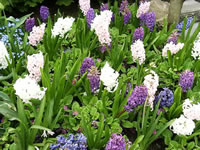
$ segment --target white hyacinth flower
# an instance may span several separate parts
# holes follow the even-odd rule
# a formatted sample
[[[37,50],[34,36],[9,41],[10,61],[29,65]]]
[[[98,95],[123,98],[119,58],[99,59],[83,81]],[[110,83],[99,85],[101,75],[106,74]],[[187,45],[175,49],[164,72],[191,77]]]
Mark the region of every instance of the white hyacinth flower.
[[[140,18],[141,15],[147,13],[149,10],[150,6],[150,2],[145,2],[140,4],[138,9],[137,12],[136,17],[139,18]]]
[[[162,51],[162,56],[164,57],[168,57],[167,54],[168,49],[171,53],[171,55],[173,55],[177,53],[184,47],[184,43],[181,43],[175,44],[172,42],[168,43],[167,43],[164,47]]]
[[[41,52],[37,54],[35,54],[28,56],[27,61],[27,68],[30,74],[30,76],[29,74],[30,78],[37,80],[35,81],[40,81],[41,77],[41,74],[40,69],[43,68],[44,64],[44,58],[42,52]]]
[[[200,32],[197,36],[197,38],[194,42],[194,43],[191,54],[194,59],[200,59]]]
[[[36,46],[40,41],[42,41],[45,31],[45,28],[46,24],[42,23],[44,24],[42,24],[39,26],[34,26],[31,32],[30,33],[29,37],[28,35],[29,42],[32,46]]]
[[[42,98],[43,98],[45,94],[46,88],[39,88],[41,87],[37,84],[36,80],[32,79],[28,76],[24,77],[26,78],[20,78],[15,82],[14,87],[14,88],[16,92],[15,94],[20,97],[23,101],[23,102],[32,104],[31,103],[29,100],[34,99],[42,100]]]
[[[140,65],[144,63],[145,59],[145,51],[143,41],[139,40],[135,41],[131,46],[131,49],[133,60],[136,61],[138,60]]]
[[[192,104],[192,101],[188,99],[186,99],[185,102],[184,102],[182,107],[184,116],[188,118],[189,119],[196,120],[200,120],[200,104]]]
[[[172,132],[178,135],[191,135],[193,133],[195,126],[195,124],[193,120],[191,119],[186,118],[184,115],[179,116],[181,117],[175,119],[175,120],[170,126],[170,130],[174,131]]]
[[[159,85],[159,77],[155,72],[151,70],[149,75],[146,75],[144,78],[144,84],[146,87],[148,91],[147,101],[148,99],[147,103],[151,108],[152,110],[153,108],[153,104],[155,99],[155,95],[157,90],[157,88]]]
[[[96,15],[96,17],[94,19],[92,24],[91,25],[91,30],[95,30],[95,32],[98,37],[99,41],[101,44],[102,45],[109,45],[111,42],[111,37],[109,31],[109,26],[112,18],[112,14],[114,14],[109,10],[105,10],[100,13],[100,15]]]
[[[86,16],[88,11],[91,7],[90,6],[90,0],[79,0],[80,9],[81,9],[84,15],[85,16]]]
[[[52,30],[52,34],[54,37],[59,35],[59,36],[63,38],[66,33],[71,30],[73,23],[75,20],[75,19],[71,17],[65,17],[67,18],[60,17],[62,18],[58,18],[57,22],[55,23],[53,28]]]
[[[6,69],[8,66],[8,62],[11,63],[12,62],[10,58],[7,50],[3,42],[0,41],[0,69]]]
[[[118,85],[118,79],[119,73],[117,72],[112,68],[110,66],[107,61],[106,64],[104,66],[101,70],[100,80],[103,82],[104,86],[106,86],[106,88],[109,92],[113,92],[117,89]]]

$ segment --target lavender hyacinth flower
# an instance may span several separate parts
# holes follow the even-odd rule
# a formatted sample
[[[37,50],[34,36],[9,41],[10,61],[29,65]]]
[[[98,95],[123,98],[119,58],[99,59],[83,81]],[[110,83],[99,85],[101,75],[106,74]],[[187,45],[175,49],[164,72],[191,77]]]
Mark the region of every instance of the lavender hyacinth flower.
[[[176,32],[175,32],[171,34],[168,40],[168,43],[172,42],[173,44],[177,44],[178,37],[178,33]]]
[[[93,8],[90,8],[88,11],[86,16],[88,27],[91,28],[92,21],[94,20],[95,16],[95,12]]]
[[[133,34],[132,43],[133,43],[138,40],[144,41],[143,40],[144,36],[144,31],[143,27],[140,27],[136,29]]]
[[[131,18],[132,15],[131,12],[128,7],[128,1],[127,0],[123,0],[121,3],[120,7],[120,11],[123,16],[123,23],[126,24],[128,23]]]
[[[98,70],[95,66],[91,66],[91,69],[90,67],[89,72],[87,76],[90,82],[90,87],[93,94],[97,89],[98,91],[100,84],[100,74]]]
[[[189,71],[190,70],[187,70],[183,72],[180,77],[179,85],[180,85],[183,92],[187,92],[187,90],[190,90],[192,88],[194,80],[194,73]]]
[[[185,29],[186,30],[189,28],[193,20],[193,17],[189,17],[188,19],[187,17],[187,21]],[[178,32],[182,32],[183,27],[184,23],[184,21],[180,22],[176,27],[177,30],[178,28]]]
[[[27,20],[26,18],[25,27],[25,28],[27,32],[31,32],[33,27],[34,27],[35,23],[35,18],[28,18]]]
[[[120,133],[119,135],[115,133],[113,134],[112,135],[107,144],[105,150],[126,150],[126,143],[124,138]]]
[[[148,97],[148,91],[146,87],[142,85],[138,86],[136,86],[133,91],[131,95],[128,99],[128,103],[125,107],[124,105],[126,111],[129,112],[133,111],[133,108],[135,108],[139,105],[145,104],[143,103],[145,102],[147,95]]]
[[[109,9],[108,3],[104,3],[106,4],[102,4],[100,8],[100,11],[110,10]]]
[[[132,15],[130,10],[127,8],[125,8],[123,16],[123,22],[124,24],[128,24],[129,20],[130,20]]]
[[[127,7],[128,9],[128,1],[127,0],[123,0],[120,5],[120,12],[123,12]]]
[[[81,75],[83,75],[86,71],[90,71],[88,70],[93,66],[95,66],[95,63],[93,59],[89,57],[86,57],[83,62],[81,66],[80,71]]]
[[[142,14],[140,17],[140,19],[142,22],[144,24],[149,28],[150,32],[153,32],[153,29],[155,25],[156,17],[154,12],[147,12],[149,13]]]
[[[160,107],[169,107],[173,104],[174,96],[173,92],[167,88],[163,88],[163,89],[159,94],[157,97],[156,95],[155,102],[156,105],[159,100],[160,100]]]
[[[44,22],[48,19],[49,13],[49,8],[45,6],[41,6],[40,9],[40,16],[43,22]]]

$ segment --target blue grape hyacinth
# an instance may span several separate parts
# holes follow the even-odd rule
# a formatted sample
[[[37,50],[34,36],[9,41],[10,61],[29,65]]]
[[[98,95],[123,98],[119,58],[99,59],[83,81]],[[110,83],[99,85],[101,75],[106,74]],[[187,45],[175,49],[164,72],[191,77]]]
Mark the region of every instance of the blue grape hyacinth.
[[[58,136],[57,139],[57,143],[55,144],[51,144],[50,146],[50,150],[67,150],[65,149],[70,150],[87,150],[87,138],[81,133],[82,134],[72,135],[74,134],[69,134],[69,136],[67,138],[63,136]]]
[[[188,19],[187,17],[187,21],[185,29],[186,30],[189,28],[193,20],[193,17],[189,17]],[[184,21],[180,22],[176,27],[177,30],[178,28],[178,32],[182,32],[183,27],[184,23]]]
[[[167,88],[163,88],[163,89],[159,94],[157,97],[156,95],[155,102],[156,105],[159,100],[160,100],[160,107],[169,107],[173,104],[174,96],[173,92],[169,89]]]

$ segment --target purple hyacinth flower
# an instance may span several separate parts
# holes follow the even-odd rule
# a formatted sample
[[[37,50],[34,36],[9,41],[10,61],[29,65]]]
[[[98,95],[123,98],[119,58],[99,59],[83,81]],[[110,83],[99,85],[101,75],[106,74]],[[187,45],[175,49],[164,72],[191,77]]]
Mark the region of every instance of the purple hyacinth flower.
[[[168,40],[168,43],[172,42],[173,44],[177,44],[178,37],[178,33],[176,32],[175,32],[171,34]]]
[[[159,100],[160,100],[160,107],[169,107],[173,104],[174,96],[173,92],[169,89],[167,88],[163,88],[163,89],[159,94],[157,97],[156,95],[155,102],[156,105]]]
[[[89,57],[85,58],[81,66],[80,71],[81,75],[83,75],[86,71],[90,71],[88,70],[93,66],[95,66],[95,63],[93,59]]]
[[[98,70],[95,66],[91,66],[91,69],[90,67],[89,72],[87,76],[90,82],[90,87],[93,94],[97,89],[98,91],[100,84],[100,75],[98,74],[100,74]]]
[[[155,25],[156,17],[154,12],[148,12],[144,14],[143,13],[140,17],[140,21],[141,19],[142,24],[144,24],[149,28],[150,32],[153,32],[153,29]]]
[[[194,80],[194,73],[189,71],[190,70],[187,70],[183,72],[180,77],[179,85],[180,85],[183,92],[187,92],[187,90],[190,90],[192,88]]]
[[[44,22],[48,19],[49,13],[49,8],[45,6],[41,6],[40,9],[40,16],[43,22]]]
[[[123,15],[123,22],[124,24],[128,24],[129,20],[130,20],[132,15],[131,12],[128,8],[125,8]]]
[[[185,29],[186,30],[189,28],[193,20],[193,17],[189,17],[188,19],[187,17],[187,21]],[[184,21],[180,22],[176,27],[177,30],[178,28],[178,32],[182,32],[183,27],[184,23]]]
[[[110,10],[109,9],[108,3],[104,3],[106,4],[102,4],[100,8],[100,11]]]
[[[86,16],[88,27],[91,28],[92,21],[94,20],[95,16],[95,12],[93,8],[90,8],[88,11]]]
[[[144,37],[144,31],[143,27],[140,27],[136,29],[133,34],[132,43],[133,43],[138,40],[141,40],[142,41]]]
[[[26,18],[25,27],[25,28],[27,32],[31,32],[33,27],[34,27],[35,23],[35,18],[28,18],[27,20]]]
[[[127,0],[123,0],[120,5],[120,12],[124,12],[125,9],[128,8],[128,1]]]
[[[133,108],[135,108],[139,105],[145,104],[144,103],[148,94],[148,91],[146,87],[142,85],[139,86],[136,86],[133,91],[129,98],[128,99],[128,104],[125,106],[124,106],[127,112],[129,112],[133,111]]]
[[[106,146],[105,150],[126,150],[126,142],[124,138],[120,133],[119,135],[115,133],[113,134],[112,135],[109,140]]]

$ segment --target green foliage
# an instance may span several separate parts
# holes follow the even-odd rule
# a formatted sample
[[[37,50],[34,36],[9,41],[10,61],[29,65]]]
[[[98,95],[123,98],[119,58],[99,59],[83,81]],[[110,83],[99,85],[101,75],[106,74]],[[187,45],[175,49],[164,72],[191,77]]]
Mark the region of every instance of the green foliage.
[[[48,0],[0,0],[0,9],[4,9],[5,6],[5,10],[10,11],[8,12],[12,12],[14,8],[21,12],[26,12],[30,9],[29,8],[35,7],[42,4],[43,3],[47,1]],[[62,5],[67,6],[68,6],[75,1],[73,0],[58,0],[54,3],[56,4],[60,6]]]

